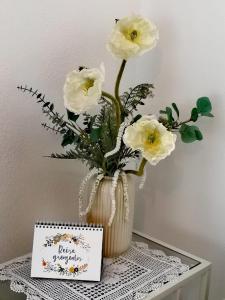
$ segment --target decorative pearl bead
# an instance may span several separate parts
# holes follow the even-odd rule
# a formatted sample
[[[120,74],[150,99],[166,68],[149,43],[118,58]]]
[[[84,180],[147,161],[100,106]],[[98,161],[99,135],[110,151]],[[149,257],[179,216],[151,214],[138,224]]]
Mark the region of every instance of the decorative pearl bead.
[[[125,220],[128,221],[129,215],[129,200],[128,189],[127,176],[125,172],[122,172],[121,176],[122,176],[123,185],[124,197],[125,215]]]
[[[115,193],[117,185],[120,172],[120,170],[116,170],[116,172],[115,172],[112,180],[111,197],[112,203],[111,214],[108,224],[108,226],[111,226],[115,216],[116,208],[116,202]]]
[[[83,201],[83,199],[84,191],[88,181],[90,180],[90,178],[99,173],[100,170],[98,169],[92,169],[85,177],[82,182],[80,188],[78,197],[79,205],[79,214],[80,218],[84,215],[82,211]]]
[[[118,133],[116,144],[116,147],[111,151],[107,153],[106,153],[104,157],[106,158],[113,155],[119,151],[120,150],[121,142],[124,130],[129,124],[129,122],[123,122],[120,126]]]
[[[99,174],[96,179],[95,183],[93,185],[89,199],[89,203],[88,206],[83,214],[86,215],[87,215],[89,211],[90,211],[93,204],[94,199],[96,192],[101,180],[102,180],[104,176],[103,174]]]

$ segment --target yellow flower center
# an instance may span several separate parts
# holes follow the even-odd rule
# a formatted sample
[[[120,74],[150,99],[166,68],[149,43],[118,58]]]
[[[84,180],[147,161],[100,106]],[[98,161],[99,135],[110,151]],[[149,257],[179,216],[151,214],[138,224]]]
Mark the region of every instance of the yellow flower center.
[[[85,95],[87,95],[89,89],[94,86],[94,80],[89,78],[87,78],[87,80],[86,78],[84,82],[81,86],[82,91],[83,90]]]
[[[145,149],[153,154],[157,153],[159,151],[161,143],[160,132],[156,129],[147,129],[145,135],[146,138],[144,143]]]
[[[138,32],[135,30],[134,30],[130,33],[130,37],[132,41],[136,39],[138,35]]]
[[[148,137],[148,142],[152,144],[154,143],[156,138],[155,135],[156,134],[150,134]]]
[[[123,33],[127,40],[132,41],[130,42],[138,43],[139,41],[140,36],[140,32],[139,32],[134,28],[125,28],[123,31]]]

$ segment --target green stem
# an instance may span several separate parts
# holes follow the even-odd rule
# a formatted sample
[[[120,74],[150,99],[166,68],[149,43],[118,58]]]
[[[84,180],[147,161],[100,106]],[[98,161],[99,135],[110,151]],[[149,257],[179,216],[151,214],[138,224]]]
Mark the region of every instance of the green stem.
[[[180,122],[181,123],[177,123],[173,124],[171,129],[179,129],[179,128],[181,125],[186,124],[192,121],[193,120],[189,119],[188,120]]]
[[[122,76],[125,68],[126,62],[126,60],[123,60],[117,77],[115,87],[115,97],[108,93],[103,91],[102,94],[102,96],[106,97],[112,101],[115,106],[116,116],[117,127],[118,129],[119,130],[121,122],[121,112],[123,111],[123,107],[119,96],[119,89]],[[104,172],[106,172],[106,160],[104,157],[103,162],[103,164],[102,164]]]
[[[78,129],[67,122],[66,123],[65,127],[69,129],[75,133],[76,134],[80,134],[80,131]]]
[[[191,119],[178,123],[178,127],[179,126],[183,124],[185,124],[191,122]]]
[[[125,60],[123,60],[121,66],[116,80],[115,89],[115,97],[117,100],[120,106],[120,110],[123,111],[123,108],[120,100],[119,91],[120,84],[121,80],[126,64],[127,61]]]
[[[144,158],[143,158],[140,165],[138,170],[137,171],[133,170],[127,170],[126,173],[129,174],[133,174],[137,176],[142,176],[144,172],[144,168],[147,162],[148,161]]]
[[[117,128],[119,129],[121,122],[121,113],[120,106],[116,98],[115,98],[110,94],[106,92],[103,91],[102,94],[102,96],[106,97],[111,100],[115,107],[116,115]]]

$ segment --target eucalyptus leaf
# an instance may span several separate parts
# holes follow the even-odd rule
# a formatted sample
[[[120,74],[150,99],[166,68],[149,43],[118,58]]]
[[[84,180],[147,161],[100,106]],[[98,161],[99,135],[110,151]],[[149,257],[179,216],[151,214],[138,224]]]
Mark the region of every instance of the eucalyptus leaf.
[[[200,130],[197,128],[195,131],[196,137],[198,141],[202,140],[203,138],[203,136]]]
[[[61,145],[64,147],[68,145],[71,145],[73,142],[74,141],[73,138],[65,135],[64,134],[63,139]]]
[[[68,110],[67,109],[67,113],[68,119],[74,122],[76,122],[79,117],[80,116],[76,114]]]
[[[184,143],[191,143],[197,140],[199,140],[199,141],[203,139],[203,136],[201,132],[197,126],[191,126],[186,124],[182,124],[182,125],[179,131],[181,135],[181,138]]]
[[[143,116],[139,114],[137,115],[136,115],[131,123],[132,124],[138,121],[138,120]]]
[[[61,145],[64,147],[68,145],[71,145],[74,141],[75,137],[72,131],[70,130],[69,130],[63,135],[63,139]]]
[[[211,112],[212,110],[212,106],[210,101],[208,97],[202,97],[198,99],[196,105],[197,103],[197,108],[199,113],[202,114],[206,114]]]
[[[179,110],[176,104],[177,103],[172,103],[172,106],[177,115],[178,119],[179,117]]]
[[[211,113],[203,113],[200,115],[204,116],[209,117],[213,117],[215,116]]]
[[[101,132],[101,128],[94,128],[91,130],[90,137],[93,142],[97,142],[100,137]]]
[[[44,102],[43,108],[48,106],[50,103],[51,102],[46,102],[45,104]]]
[[[197,108],[193,108],[191,114],[191,116],[190,120],[194,122],[196,122],[198,119],[198,114],[199,116],[198,111],[198,109]]]
[[[66,132],[66,130],[65,129],[61,129],[60,132],[61,134],[65,134]]]
[[[169,124],[170,122],[171,124],[174,120],[172,112],[172,109],[170,107],[166,107],[166,112]]]

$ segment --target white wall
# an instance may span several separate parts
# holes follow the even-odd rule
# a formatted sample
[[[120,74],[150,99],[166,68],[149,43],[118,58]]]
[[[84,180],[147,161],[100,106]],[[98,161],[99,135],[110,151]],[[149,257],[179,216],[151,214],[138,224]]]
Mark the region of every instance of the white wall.
[[[55,151],[63,151],[60,145],[60,137],[45,131],[39,124],[45,120],[38,105],[34,103],[34,99],[17,91],[16,86],[21,83],[38,88],[54,101],[58,110],[64,113],[62,97],[62,87],[67,73],[80,65],[96,66],[104,60],[107,70],[108,89],[116,75],[119,62],[115,62],[105,48],[105,43],[116,18],[128,14],[137,9],[139,5],[138,1],[119,1],[88,0],[82,1],[68,0],[63,2],[59,0],[32,1],[28,0],[19,1],[11,0],[2,0],[0,11],[0,108],[0,126],[1,130],[0,143],[0,262],[10,258],[30,251],[32,243],[32,223],[38,219],[66,220],[75,221],[78,215],[75,203],[80,182],[86,171],[80,162],[53,160],[41,157]]]
[[[225,166],[225,118],[225,88],[224,84],[225,62],[225,2],[221,0],[190,0],[186,1],[172,0],[168,1],[158,0],[143,1],[142,11],[156,22],[160,30],[160,41],[158,47],[152,52],[141,58],[137,65],[137,80],[142,81],[149,79],[155,84],[156,88],[153,106],[149,106],[150,111],[155,111],[175,100],[183,112],[182,117],[186,119],[197,98],[207,94],[213,101],[213,110],[216,117],[212,120],[203,119],[198,123],[204,134],[204,141],[188,145],[178,142],[177,147],[172,156],[155,167],[148,168],[148,179],[143,192],[138,192],[136,207],[135,227],[152,235],[209,260],[213,262],[213,270],[211,300],[222,300],[225,296],[225,198],[224,174]]]
[[[86,171],[79,162],[49,160],[41,156],[54,151],[61,151],[59,144],[60,138],[46,132],[38,124],[44,120],[39,108],[30,97],[19,93],[15,87],[21,82],[38,88],[55,101],[57,109],[63,112],[62,95],[62,87],[66,73],[80,64],[95,66],[104,60],[107,71],[107,82],[106,87],[111,88],[119,62],[112,59],[105,49],[105,41],[112,26],[114,17],[123,16],[141,8],[143,13],[153,19],[160,29],[160,41],[158,47],[148,54],[129,63],[124,80],[124,86],[150,80],[156,85],[155,97],[148,112],[154,112],[175,100],[183,111],[185,118],[198,96],[207,95],[213,99],[215,120],[201,120],[200,125],[205,137],[204,142],[187,145],[178,142],[176,150],[171,157],[152,168],[148,168],[149,174],[148,180],[143,191],[137,193],[135,224],[136,228],[213,261],[214,270],[213,277],[212,300],[221,300],[225,295],[225,241],[224,237],[225,225],[224,217],[225,205],[223,197],[223,172],[225,165],[224,114],[225,110],[224,97],[225,45],[224,38],[225,34],[224,1],[196,0],[183,1],[175,0],[166,1],[158,0],[139,1],[67,0],[24,1],[2,0],[0,14],[0,86],[0,124],[1,128],[0,143],[0,240],[0,261],[28,252],[31,247],[32,231],[31,224],[38,218],[72,220],[77,218],[77,204],[75,200],[80,181]]]

